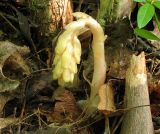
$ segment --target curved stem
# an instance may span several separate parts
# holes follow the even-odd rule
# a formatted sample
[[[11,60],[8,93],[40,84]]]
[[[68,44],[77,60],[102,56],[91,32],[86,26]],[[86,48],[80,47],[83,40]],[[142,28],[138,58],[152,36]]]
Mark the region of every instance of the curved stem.
[[[85,14],[80,12],[75,12],[77,13],[73,13],[73,16],[77,18],[79,20],[72,22],[65,27],[66,31],[68,31],[68,33],[72,33],[71,36],[73,36],[81,34],[85,31],[89,29],[92,32],[93,36],[92,46],[94,58],[94,69],[92,81],[91,86],[91,92],[90,96],[89,107],[97,107],[98,101],[97,102],[98,92],[99,88],[104,84],[106,76],[106,66],[105,57],[104,46],[104,42],[106,38],[104,34],[103,30],[99,23],[91,17]]]
[[[106,38],[104,34],[103,30],[99,23],[91,17],[83,13],[77,12],[72,14],[74,15],[73,16],[79,19],[75,24],[78,24],[71,30],[75,31],[79,31],[78,32],[85,28],[85,29],[87,28],[91,31],[93,35],[93,39],[92,46],[94,57],[94,71],[92,81],[91,93],[90,98],[91,100],[95,98],[101,85],[103,85],[105,81],[106,75],[106,66],[105,57],[104,46],[104,42]]]
[[[90,21],[88,21],[86,22],[86,26],[90,29],[93,35],[93,39],[92,46],[94,57],[94,71],[92,81],[91,93],[90,97],[92,101],[92,98],[96,97],[97,92],[98,94],[98,89],[104,84],[106,76],[106,64],[105,59],[104,44],[105,38],[103,30],[99,23],[98,23],[94,20]]]

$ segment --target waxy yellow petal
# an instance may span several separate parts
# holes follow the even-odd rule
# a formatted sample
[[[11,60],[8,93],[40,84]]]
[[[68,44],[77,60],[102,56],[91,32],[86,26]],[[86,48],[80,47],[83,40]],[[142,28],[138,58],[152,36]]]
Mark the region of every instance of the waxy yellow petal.
[[[69,68],[70,64],[70,63],[72,59],[73,48],[71,44],[68,44],[68,45],[61,58],[62,60],[62,65],[64,69],[65,67],[65,69]]]
[[[57,45],[55,49],[55,53],[61,55],[65,50],[67,46],[67,44],[71,42],[71,37],[72,37],[70,33],[68,31],[64,31],[66,32],[62,33],[62,35],[58,38]]]
[[[81,51],[81,44],[78,38],[75,36],[73,42],[73,46],[74,50],[73,53],[76,63],[79,64],[80,63]]]
[[[62,57],[60,55],[56,54],[54,58],[53,65],[56,65],[60,59]]]
[[[70,82],[70,74],[71,74],[69,70],[67,69],[65,69],[63,73],[63,79],[66,83],[69,82]]]
[[[53,79],[58,79],[60,76],[61,78],[61,76],[63,72],[62,64],[60,60],[56,65],[54,69],[53,70]]]
[[[76,74],[74,73],[77,73],[77,65],[74,58],[72,56],[72,61],[71,59],[69,69],[72,73]]]

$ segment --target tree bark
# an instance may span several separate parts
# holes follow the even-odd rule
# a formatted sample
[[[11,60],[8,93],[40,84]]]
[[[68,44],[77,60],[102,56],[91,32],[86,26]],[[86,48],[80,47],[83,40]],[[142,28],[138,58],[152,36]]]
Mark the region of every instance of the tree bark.
[[[28,3],[29,9],[30,7],[31,14],[31,18],[37,25],[38,23],[39,29],[39,33],[42,35],[47,36],[54,33],[59,28],[64,28],[64,26],[73,20],[72,11],[72,0],[30,0]]]
[[[124,118],[122,123],[121,134],[154,134],[154,131],[152,122],[152,118],[150,108],[149,96],[148,91],[147,78],[145,60],[145,56],[143,52],[138,56],[133,55],[130,62],[130,65],[126,73],[126,84],[125,99],[125,103],[126,109],[128,109],[129,110],[125,113]]]

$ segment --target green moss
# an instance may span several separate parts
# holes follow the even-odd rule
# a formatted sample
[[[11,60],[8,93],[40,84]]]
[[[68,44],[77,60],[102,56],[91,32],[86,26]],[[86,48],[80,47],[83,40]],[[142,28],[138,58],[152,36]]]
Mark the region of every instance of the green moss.
[[[51,0],[31,0],[31,3],[30,1],[29,6],[31,14],[31,19],[39,26],[40,30],[40,32],[43,34],[47,34],[45,33],[51,32],[49,28],[50,28],[50,25],[52,22],[51,14],[52,15],[49,10],[49,1]]]

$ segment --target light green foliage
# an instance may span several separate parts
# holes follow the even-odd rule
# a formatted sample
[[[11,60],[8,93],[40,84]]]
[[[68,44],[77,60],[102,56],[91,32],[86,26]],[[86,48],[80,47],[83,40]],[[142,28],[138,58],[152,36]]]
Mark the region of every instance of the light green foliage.
[[[139,8],[137,16],[137,21],[138,29],[137,27],[134,31],[134,33],[137,35],[143,38],[151,40],[160,40],[160,38],[159,38],[151,32],[144,29],[141,28],[143,28],[153,19],[155,19],[156,25],[157,25],[159,30],[160,30],[160,23],[158,19],[157,15],[155,11],[155,8],[159,8],[160,10],[160,1],[150,0],[135,0],[133,1],[137,2],[144,3],[140,5],[143,5]]]
[[[138,27],[141,28],[142,28],[148,24],[148,23],[152,18],[154,16],[155,10],[154,6],[149,3],[145,3],[144,5],[140,7],[138,12],[137,19]]]
[[[136,2],[146,2],[146,0],[133,0]]]
[[[135,34],[142,37],[143,38],[145,38],[151,40],[159,40],[160,42],[160,38],[159,38],[151,32],[147,30],[143,29],[135,28],[134,31]]]
[[[152,4],[157,8],[160,9],[160,1],[158,1]]]

